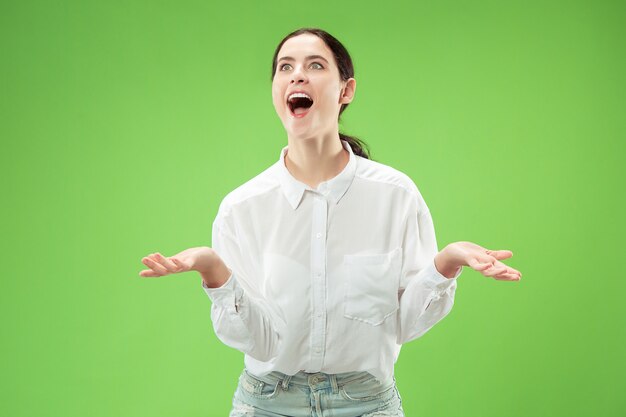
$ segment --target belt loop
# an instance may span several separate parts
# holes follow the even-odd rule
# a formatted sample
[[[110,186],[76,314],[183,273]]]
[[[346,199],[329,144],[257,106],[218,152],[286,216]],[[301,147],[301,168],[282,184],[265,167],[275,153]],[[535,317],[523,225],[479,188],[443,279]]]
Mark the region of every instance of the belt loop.
[[[288,389],[289,383],[292,377],[292,375],[287,375],[282,381],[282,386],[283,390],[287,390]]]
[[[333,394],[337,394],[338,393],[338,389],[337,380],[336,374],[332,374],[330,375],[331,385],[333,390]]]

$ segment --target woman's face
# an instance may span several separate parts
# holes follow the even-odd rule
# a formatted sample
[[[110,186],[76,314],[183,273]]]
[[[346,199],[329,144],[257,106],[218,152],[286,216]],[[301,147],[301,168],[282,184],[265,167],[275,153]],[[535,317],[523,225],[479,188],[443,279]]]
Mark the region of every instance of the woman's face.
[[[303,34],[288,39],[282,46],[277,56],[277,63],[272,85],[273,104],[277,113],[290,137],[308,138],[338,131],[338,116],[341,104],[351,102],[357,82],[352,78],[347,81],[340,80],[339,71],[334,59],[332,52],[326,45],[322,39],[312,34]],[[308,96],[313,102],[305,98],[292,98],[292,94],[297,91],[302,92]]]

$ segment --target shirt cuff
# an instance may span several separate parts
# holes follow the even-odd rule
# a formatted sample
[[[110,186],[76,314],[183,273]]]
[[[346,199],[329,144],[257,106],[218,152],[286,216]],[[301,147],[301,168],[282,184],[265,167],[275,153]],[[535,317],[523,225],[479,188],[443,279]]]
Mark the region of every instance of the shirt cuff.
[[[243,290],[238,283],[236,279],[235,275],[232,271],[231,274],[227,280],[222,286],[213,288],[207,287],[204,281],[202,281],[202,286],[204,290],[213,303],[217,306],[238,311],[238,307],[243,295]]]
[[[433,261],[429,264],[424,272],[425,278],[424,280],[427,286],[428,286],[435,290],[439,290],[444,291],[451,287],[452,285],[456,283],[457,278],[462,272],[463,268],[461,266],[456,273],[452,278],[448,278],[442,275],[437,269],[433,257]]]

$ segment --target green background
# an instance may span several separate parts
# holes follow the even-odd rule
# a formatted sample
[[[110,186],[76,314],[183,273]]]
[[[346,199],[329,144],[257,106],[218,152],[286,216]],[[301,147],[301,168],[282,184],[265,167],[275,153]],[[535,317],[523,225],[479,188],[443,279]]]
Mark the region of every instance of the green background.
[[[211,224],[224,195],[275,162],[288,139],[271,100],[271,57],[282,36],[302,26],[320,26],[342,41],[355,59],[357,95],[342,117],[341,130],[364,139],[372,148],[372,158],[407,173],[416,182],[433,214],[440,248],[454,241],[469,240],[491,249],[511,249],[515,256],[506,262],[523,273],[521,282],[499,282],[465,267],[451,314],[418,340],[405,344],[395,370],[406,416],[624,416],[626,320],[621,302],[626,286],[622,275],[624,170],[626,5],[619,1],[333,2],[238,2],[164,1],[56,2],[2,1],[0,8],[0,112],[2,204],[2,290],[0,294],[1,361],[0,406],[1,416],[227,416],[244,355],[222,344],[212,332],[209,301],[195,272],[147,280],[139,277],[142,256],[158,251],[169,257],[185,248],[211,244]]]

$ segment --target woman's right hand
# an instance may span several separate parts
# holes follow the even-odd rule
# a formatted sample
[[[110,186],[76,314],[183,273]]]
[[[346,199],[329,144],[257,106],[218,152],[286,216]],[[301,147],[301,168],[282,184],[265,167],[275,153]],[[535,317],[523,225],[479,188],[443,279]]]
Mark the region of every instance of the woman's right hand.
[[[139,275],[143,277],[157,277],[189,271],[197,271],[203,274],[210,273],[221,260],[212,248],[204,246],[205,247],[196,247],[187,249],[173,256],[167,258],[157,252],[142,258],[142,263],[151,269],[141,270]]]

